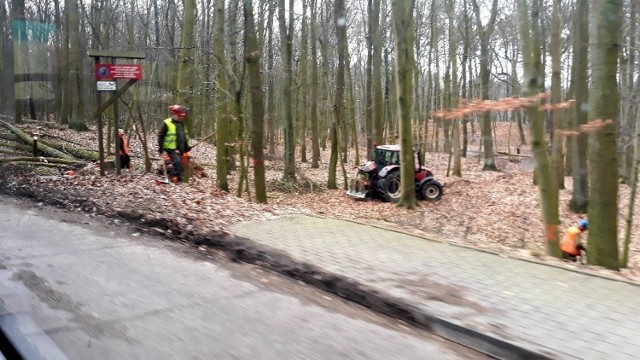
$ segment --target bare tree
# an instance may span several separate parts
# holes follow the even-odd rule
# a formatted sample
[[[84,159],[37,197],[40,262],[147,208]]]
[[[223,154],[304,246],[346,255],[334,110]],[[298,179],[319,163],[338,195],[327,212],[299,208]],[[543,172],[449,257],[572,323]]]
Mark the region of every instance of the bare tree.
[[[458,106],[459,89],[458,84],[458,62],[456,50],[457,48],[457,29],[455,25],[455,0],[447,0],[447,9],[449,25],[448,31],[449,33],[449,61],[451,65],[450,93],[449,100],[449,107],[453,108]],[[453,171],[453,175],[458,177],[462,176],[460,140],[460,125],[457,118],[452,124],[453,152],[454,162]]]
[[[300,134],[300,162],[307,163],[306,146],[307,135],[308,93],[308,35],[307,4],[307,0],[302,0],[303,11],[302,18],[300,44],[299,77],[300,81],[299,92],[300,101],[298,108],[298,119]]]
[[[589,4],[578,0],[573,23],[573,53],[571,73],[571,86],[573,90],[576,102],[574,112],[570,118],[572,122],[568,127],[574,129],[587,122],[588,114],[588,53],[589,35],[588,30]],[[588,204],[588,177],[587,154],[587,134],[579,133],[577,135],[568,139],[569,149],[571,153],[573,186],[572,187],[572,197],[568,207],[575,213],[586,213]]]
[[[252,0],[244,0],[244,7],[245,37],[244,41],[245,47],[245,57],[249,70],[249,75],[251,99],[252,117],[251,149],[253,158],[254,176],[254,182],[256,194],[256,200],[262,203],[266,203],[267,199],[265,179],[264,153],[264,106],[262,85],[263,87],[260,59],[260,50],[258,45],[257,36],[255,29]]]
[[[551,56],[552,66],[551,89],[551,102],[557,104],[562,101],[561,84],[562,79],[561,75],[561,49],[562,7],[562,0],[553,0],[552,30],[551,35]],[[564,128],[564,110],[556,108],[552,112],[553,123],[552,142],[552,164],[557,181],[559,189],[564,189],[564,170],[563,137],[555,134],[555,130],[560,130]]]
[[[544,116],[537,103],[533,103],[528,107],[528,111],[532,141],[532,149],[536,164],[535,173],[537,177],[542,205],[542,211],[547,253],[555,257],[560,257],[559,238],[559,213],[557,184],[547,153],[544,136]],[[535,96],[543,91],[542,78],[543,69],[540,50],[539,21],[539,16],[541,9],[540,0],[533,0],[534,5],[530,7],[527,0],[518,0],[517,4],[521,43],[526,85],[525,92],[526,96]]]
[[[216,181],[218,189],[229,192],[228,177],[228,151],[229,127],[228,110],[230,97],[228,93],[227,84],[224,37],[225,15],[225,0],[215,0],[215,18],[214,22],[215,30],[214,50],[216,61],[216,101],[217,107],[216,111],[217,115],[216,128],[216,155],[217,159],[216,164]]]
[[[0,76],[4,79],[12,79],[14,74],[13,57],[13,45],[11,44],[9,36],[11,32],[10,26],[9,15],[7,10],[5,1],[0,0]],[[9,113],[13,114],[15,111],[14,98],[15,87],[8,84],[4,86],[0,87],[0,113],[9,114]]]
[[[381,25],[381,0],[373,0],[372,17],[372,35],[373,39],[372,46],[372,76],[373,106],[373,132],[372,137],[375,144],[381,145],[384,141],[383,133],[384,125],[384,102],[382,78],[383,74],[382,62],[383,58],[383,41]],[[370,151],[366,156],[371,156]]]
[[[278,17],[281,42],[281,54],[284,70],[283,96],[285,125],[284,133],[285,145],[285,167],[283,177],[286,180],[296,180],[295,153],[294,124],[293,115],[293,98],[292,94],[293,88],[293,61],[292,57],[293,45],[294,19],[294,7],[293,0],[289,0],[289,8],[288,25],[285,16],[285,0],[279,0]]]
[[[396,85],[400,130],[401,152],[401,196],[398,206],[414,210],[417,206],[414,178],[415,171],[411,125],[412,125],[413,85],[413,75],[415,64],[413,49],[414,49],[414,35],[413,2],[401,0],[392,0],[392,6],[396,43],[396,61],[395,65],[396,73]]]
[[[341,129],[343,121],[345,80],[345,75],[346,39],[346,12],[344,0],[335,0],[335,19],[336,33],[338,40],[338,59],[336,81],[336,89],[334,106],[333,107],[335,116],[331,128],[331,150],[329,168],[329,174],[327,186],[330,189],[337,189],[336,178],[336,169],[338,160],[339,144],[339,138],[338,129]]]
[[[482,99],[489,99],[490,71],[490,66],[489,62],[490,56],[490,41],[495,25],[498,8],[498,0],[493,0],[490,12],[490,20],[483,26],[481,19],[480,9],[477,0],[472,0],[473,7],[475,15],[477,28],[480,34],[480,71]],[[494,146],[491,125],[491,112],[485,112],[481,121],[481,132],[482,144],[484,151],[484,160],[483,171],[497,171],[494,155]]]
[[[80,16],[78,4],[78,0],[65,0],[66,32],[68,35],[69,44],[68,53],[69,51],[68,63],[67,82],[66,87],[67,91],[66,96],[70,102],[68,120],[70,128],[77,130],[87,130],[84,114],[84,106],[82,93],[83,85],[83,67],[80,31]]]
[[[617,238],[618,199],[618,169],[616,125],[618,121],[619,99],[617,78],[619,47],[619,36],[621,29],[622,0],[610,0],[592,3],[591,21],[593,49],[591,58],[592,80],[589,95],[589,120],[607,120],[599,130],[589,134],[588,161],[592,174],[590,178],[588,214],[589,218],[588,263],[614,269],[619,269]]]
[[[319,168],[320,153],[319,140],[319,130],[318,107],[319,98],[318,91],[319,86],[318,71],[317,33],[316,14],[316,0],[311,0],[311,23],[310,27],[311,45],[311,111],[310,117],[311,127],[312,151],[312,161],[311,168]]]

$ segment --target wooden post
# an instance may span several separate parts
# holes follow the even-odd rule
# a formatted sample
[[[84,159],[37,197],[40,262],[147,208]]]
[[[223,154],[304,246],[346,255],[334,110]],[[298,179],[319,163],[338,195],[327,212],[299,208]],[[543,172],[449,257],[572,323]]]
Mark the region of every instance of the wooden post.
[[[120,147],[120,140],[118,130],[119,126],[118,101],[118,97],[114,96],[115,100],[113,104],[114,110],[114,123],[113,121],[114,127],[113,131],[114,133],[114,143],[115,169],[116,175],[121,175],[119,151]],[[111,63],[116,65],[116,57],[111,57]],[[117,85],[117,80],[116,83]]]
[[[104,144],[102,116],[102,112],[98,112],[95,116],[97,118],[98,128],[99,165],[100,169],[100,176],[105,176],[104,155]],[[96,105],[98,109],[101,107],[102,98],[101,91],[96,91]],[[100,57],[98,56],[94,58],[94,62],[96,65],[100,63]]]
[[[99,156],[100,162],[100,175],[105,177],[104,154],[104,142],[103,129],[102,114],[109,106],[114,105],[114,109],[115,119],[114,118],[115,150],[114,148],[116,174],[120,176],[120,159],[119,155],[120,141],[118,130],[119,126],[118,121],[118,110],[117,101],[121,95],[125,93],[132,85],[136,83],[137,79],[130,79],[123,87],[114,91],[111,96],[102,104],[101,92],[97,90],[96,99],[96,110],[93,115],[97,119],[98,127]],[[136,59],[145,59],[144,52],[128,51],[94,50],[89,50],[89,56],[94,58],[94,64],[97,66],[100,62],[100,57],[111,58],[111,64],[115,64],[117,58]],[[112,78],[117,83],[118,78]]]

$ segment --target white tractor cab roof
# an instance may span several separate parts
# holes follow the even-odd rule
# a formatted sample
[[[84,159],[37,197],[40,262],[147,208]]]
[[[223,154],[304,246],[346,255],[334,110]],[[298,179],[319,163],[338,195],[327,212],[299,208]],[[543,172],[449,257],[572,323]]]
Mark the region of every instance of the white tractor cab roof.
[[[382,150],[395,151],[400,151],[400,145],[380,145],[375,148]]]

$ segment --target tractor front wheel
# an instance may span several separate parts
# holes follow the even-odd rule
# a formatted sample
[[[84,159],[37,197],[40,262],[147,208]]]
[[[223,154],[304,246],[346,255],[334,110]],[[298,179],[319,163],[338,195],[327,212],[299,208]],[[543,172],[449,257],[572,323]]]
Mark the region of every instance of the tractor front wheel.
[[[428,181],[422,184],[419,189],[419,195],[421,199],[433,201],[441,198],[443,193],[443,188],[441,184],[434,180]]]
[[[386,201],[391,202],[399,202],[401,194],[400,173],[397,171],[386,176],[383,181],[383,194]]]

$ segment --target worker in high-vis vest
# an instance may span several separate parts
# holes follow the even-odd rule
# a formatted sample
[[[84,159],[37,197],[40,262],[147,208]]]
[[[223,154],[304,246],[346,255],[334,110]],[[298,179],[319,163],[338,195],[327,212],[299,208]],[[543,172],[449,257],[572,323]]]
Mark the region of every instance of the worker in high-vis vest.
[[[176,184],[182,181],[183,167],[183,158],[188,159],[191,148],[190,140],[187,128],[184,125],[183,121],[189,109],[180,105],[170,105],[169,110],[171,117],[165,120],[159,132],[158,139],[158,145],[159,151],[164,161],[170,162],[170,170],[169,175],[172,182]]]
[[[582,258],[582,251],[586,252],[586,248],[582,244],[580,240],[580,235],[584,232],[588,230],[588,221],[583,219],[579,221],[577,226],[572,226],[567,229],[565,233],[563,238],[560,243],[560,248],[562,252],[563,258],[569,260],[576,261],[578,257]]]

